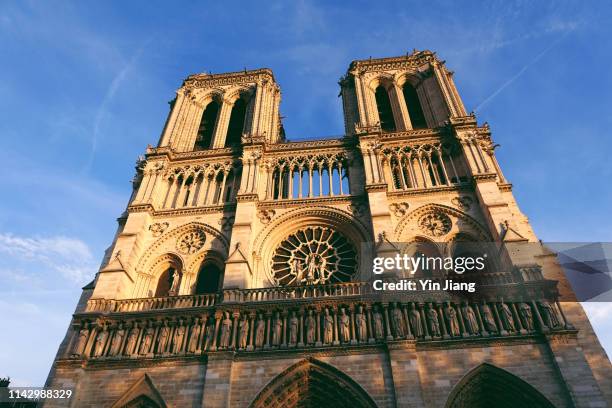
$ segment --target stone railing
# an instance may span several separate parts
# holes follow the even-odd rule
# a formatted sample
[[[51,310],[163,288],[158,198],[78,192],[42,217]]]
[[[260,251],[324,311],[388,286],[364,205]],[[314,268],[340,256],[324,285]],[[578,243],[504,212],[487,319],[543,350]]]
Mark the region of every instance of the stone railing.
[[[232,303],[275,302],[293,302],[301,300],[345,298],[357,297],[375,299],[385,299],[389,301],[424,301],[423,291],[375,291],[372,282],[348,282],[344,283],[243,289],[225,289],[217,294],[206,294],[114,300],[104,299],[90,299],[83,313],[102,313],[143,312],[151,310],[197,308]],[[514,272],[502,271],[479,275],[475,278],[470,275],[454,275],[452,279],[457,282],[475,281],[482,298],[487,291],[492,296],[504,296],[508,299],[522,298],[520,284],[527,282],[541,285],[542,292],[535,297],[555,297],[554,282],[543,280],[538,266],[518,269]],[[451,292],[439,291],[428,291],[428,296],[431,300],[440,301],[452,298]],[[407,282],[420,280],[422,277],[410,278],[384,278],[385,282]],[[445,279],[432,277],[431,281],[443,287]],[[533,296],[533,291],[528,294]]]
[[[348,283],[332,284],[312,285],[279,287],[247,289],[227,289],[223,291],[223,302],[257,302],[306,299],[330,297],[363,296],[373,293],[371,282],[350,282]]]
[[[155,310],[181,308],[193,308],[211,306],[217,302],[219,294],[202,294],[200,295],[194,295],[163,297],[140,298],[134,299],[113,300],[105,299],[90,299],[87,303],[85,312],[108,312],[112,313],[119,312],[138,312],[150,310]]]
[[[83,313],[75,315],[71,339],[63,359],[82,359],[105,360],[194,355],[222,351],[245,352],[290,349],[301,349],[364,345],[409,340],[420,342],[493,338],[516,338],[554,331],[573,329],[566,319],[560,304],[556,301],[519,299],[504,301],[500,298],[477,301],[461,300],[438,301],[434,300],[389,302],[350,296],[346,297],[320,296],[306,302],[283,303],[254,301],[242,303],[223,303],[196,308],[176,310],[172,313],[122,314],[109,313],[101,315]],[[248,296],[262,296],[271,301],[272,292],[251,291],[237,295],[241,299],[254,299]],[[347,291],[342,293],[358,294],[364,286],[354,284],[331,289]],[[109,312],[130,304],[119,301]],[[203,302],[213,298],[202,297]]]

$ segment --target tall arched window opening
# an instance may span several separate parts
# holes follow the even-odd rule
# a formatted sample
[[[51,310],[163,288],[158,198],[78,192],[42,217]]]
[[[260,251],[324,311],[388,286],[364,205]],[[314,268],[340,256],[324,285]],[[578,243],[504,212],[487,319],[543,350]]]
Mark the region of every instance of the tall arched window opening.
[[[410,119],[413,129],[419,129],[426,128],[427,126],[426,122],[416,89],[408,82],[403,86],[403,92],[405,101],[408,111]]]
[[[201,294],[216,293],[220,290],[222,273],[218,266],[210,262],[206,262],[202,264],[202,265],[198,274],[196,288],[196,294]]]
[[[203,112],[197,134],[194,150],[202,150],[210,148],[219,111],[219,103],[213,100],[206,107]]]
[[[231,114],[228,129],[225,145],[227,147],[240,143],[245,120],[246,112],[246,102],[242,99],[238,99],[234,104]]]
[[[393,114],[390,101],[389,96],[385,88],[381,85],[379,85],[376,90],[375,95],[376,101],[379,117],[381,129],[384,131],[395,131],[396,127],[394,120]]]

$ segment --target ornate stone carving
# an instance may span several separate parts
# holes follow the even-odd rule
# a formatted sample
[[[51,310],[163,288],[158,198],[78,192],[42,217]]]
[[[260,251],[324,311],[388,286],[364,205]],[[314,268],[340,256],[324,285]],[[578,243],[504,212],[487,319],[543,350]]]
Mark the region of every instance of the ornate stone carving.
[[[263,224],[268,224],[276,214],[275,210],[269,209],[265,209],[257,212],[257,216]]]
[[[238,345],[239,349],[243,350],[246,349],[249,329],[249,325],[248,318],[246,314],[243,314],[241,321],[240,319],[239,328],[239,338]]]
[[[421,316],[418,310],[415,307],[411,309],[410,314],[410,322],[412,326],[414,332],[414,336],[418,338],[422,337],[423,335],[423,329],[422,325]]]
[[[224,316],[222,323],[221,330],[221,334],[219,342],[219,348],[224,349],[228,348],[230,344],[230,339],[232,327],[232,321],[228,312],[226,312],[222,315]]]
[[[440,326],[438,318],[438,314],[434,307],[430,307],[427,312],[428,319],[429,321],[431,334],[435,337],[439,337],[441,335],[440,330]]]
[[[366,206],[362,203],[356,202],[358,203],[353,203],[348,205],[347,208],[355,217],[361,217],[366,214],[367,210]]]
[[[181,253],[189,255],[194,253],[203,247],[206,239],[206,234],[201,230],[193,230],[195,231],[190,231],[182,235],[177,241],[177,248]]]
[[[401,216],[405,215],[409,207],[409,204],[405,202],[400,202],[402,203],[394,203],[390,205],[389,206],[390,211],[397,217],[401,217]]]
[[[449,303],[446,308],[446,313],[448,321],[450,335],[455,337],[460,335],[460,329],[456,311]]]
[[[163,222],[159,223],[155,223],[149,226],[149,229],[154,237],[156,237],[160,236],[166,231],[169,226],[169,222]]]
[[[346,313],[344,308],[341,308],[340,313],[339,320],[340,330],[339,328],[340,340],[341,342],[345,343],[350,341],[350,318]]]
[[[451,219],[447,215],[440,211],[433,211],[424,215],[419,219],[418,224],[421,230],[431,236],[438,237],[445,235],[450,231],[452,227],[452,223]]]
[[[473,200],[471,197],[467,196],[459,196],[461,197],[456,197],[451,200],[451,203],[457,207],[464,211],[468,211],[471,207],[472,202],[473,204]]]
[[[274,279],[278,285],[313,284],[331,282],[341,282],[350,280],[356,271],[357,263],[357,253],[351,242],[341,234],[327,227],[307,227],[297,231],[286,238],[277,248],[272,259],[272,270]]]

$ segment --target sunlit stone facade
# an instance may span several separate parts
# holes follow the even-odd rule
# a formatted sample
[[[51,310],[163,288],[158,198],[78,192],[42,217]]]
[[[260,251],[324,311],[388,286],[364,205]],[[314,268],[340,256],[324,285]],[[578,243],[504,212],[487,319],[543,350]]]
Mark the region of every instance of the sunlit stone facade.
[[[340,81],[346,135],[342,138],[287,142],[279,115],[280,89],[269,69],[189,76],[179,88],[157,146],[148,148],[136,167],[133,194],[95,280],[85,288],[48,379],[48,386],[74,388],[73,406],[234,407],[444,407],[515,406],[602,407],[612,401],[612,369],[579,303],[566,302],[572,294],[552,254],[545,251],[512,251],[512,245],[538,241],[526,216],[522,214],[496,159],[489,125],[478,125],[475,116],[466,111],[446,64],[429,51],[415,52],[407,56],[353,61]],[[433,242],[449,244],[482,241],[497,243],[506,266],[488,274],[482,281],[497,294],[477,301],[440,291],[423,294],[374,294],[371,283],[373,258],[393,251],[394,242]],[[47,401],[46,406],[60,406],[67,401]]]

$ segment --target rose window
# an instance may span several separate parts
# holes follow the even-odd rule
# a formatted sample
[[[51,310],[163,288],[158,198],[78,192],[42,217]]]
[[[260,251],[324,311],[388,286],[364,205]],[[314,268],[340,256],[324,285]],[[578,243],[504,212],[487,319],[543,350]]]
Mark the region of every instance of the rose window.
[[[430,235],[438,237],[447,234],[451,230],[452,224],[451,219],[445,214],[441,212],[436,211],[436,212],[425,214],[419,221],[419,225],[422,230]]]
[[[272,274],[277,285],[292,285],[345,282],[350,281],[357,268],[357,253],[351,242],[341,234],[327,227],[307,227],[292,234],[282,241],[275,251],[272,260]]]
[[[177,243],[177,247],[179,251],[185,254],[192,254],[196,252],[203,247],[206,237],[204,232],[199,230],[186,233],[180,237]]]

